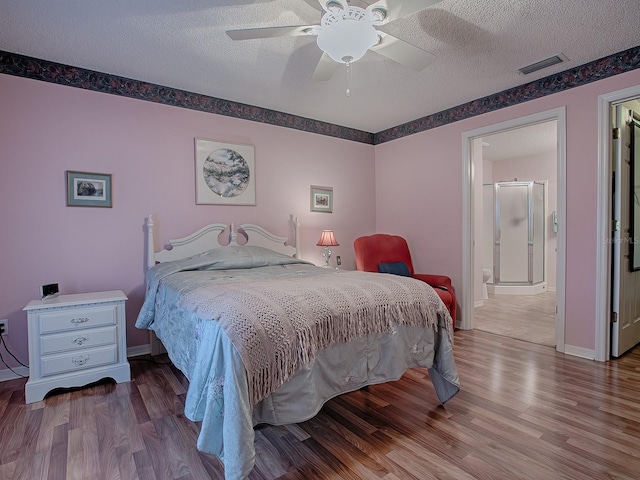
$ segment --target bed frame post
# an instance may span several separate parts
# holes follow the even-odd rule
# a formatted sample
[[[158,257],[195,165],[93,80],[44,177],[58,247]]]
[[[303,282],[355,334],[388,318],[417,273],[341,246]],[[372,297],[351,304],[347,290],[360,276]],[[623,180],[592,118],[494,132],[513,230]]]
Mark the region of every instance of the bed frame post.
[[[155,264],[154,234],[154,224],[151,213],[147,218],[146,222],[147,238],[147,269],[152,268]]]
[[[230,226],[228,241],[229,239],[229,245],[237,245],[237,234],[235,228],[234,223],[231,223]]]
[[[296,252],[295,255],[296,258],[299,259],[301,258],[301,253],[299,235],[299,231],[300,223],[298,217],[295,217],[294,222],[294,236]]]

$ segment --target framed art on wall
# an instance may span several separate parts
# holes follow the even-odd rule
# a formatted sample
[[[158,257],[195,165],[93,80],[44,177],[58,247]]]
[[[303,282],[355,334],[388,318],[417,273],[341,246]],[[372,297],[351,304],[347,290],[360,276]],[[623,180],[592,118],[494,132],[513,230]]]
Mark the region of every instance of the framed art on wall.
[[[195,138],[195,145],[196,204],[249,205],[256,205],[255,184],[255,154],[253,145],[233,144]]]
[[[332,213],[333,205],[333,187],[311,186],[311,190],[310,209],[313,212],[319,212]]]
[[[67,206],[103,207],[112,208],[112,175],[108,174],[84,172],[72,171],[66,171],[66,182]]]

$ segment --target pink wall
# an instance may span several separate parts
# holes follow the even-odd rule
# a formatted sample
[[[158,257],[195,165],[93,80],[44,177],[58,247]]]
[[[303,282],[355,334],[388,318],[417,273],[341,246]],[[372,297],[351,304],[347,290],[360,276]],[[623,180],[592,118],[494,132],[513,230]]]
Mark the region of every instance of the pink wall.
[[[333,253],[343,257],[345,268],[354,268],[352,242],[357,236],[375,231],[400,233],[408,238],[417,270],[450,274],[458,291],[462,283],[462,132],[562,106],[567,108],[567,232],[566,345],[594,349],[596,280],[595,276],[598,95],[640,84],[639,69],[571,90],[386,143],[375,147],[303,132],[9,76],[0,75],[0,235],[1,268],[0,317],[10,320],[9,348],[22,360],[27,361],[26,320],[22,307],[37,295],[39,284],[59,282],[63,293],[116,289],[123,289],[130,299],[127,305],[129,347],[147,344],[147,333],[132,327],[143,298],[144,242],[143,219],[150,213],[156,214],[156,240],[162,244],[209,222],[257,223],[285,235],[289,215],[300,216],[303,257],[321,264],[321,249],[315,246],[321,228],[333,228],[341,244]],[[256,149],[257,206],[195,206],[193,143],[195,137],[254,144]],[[66,169],[113,173],[114,209],[65,207],[65,173]],[[309,213],[309,185],[328,185],[334,187],[334,214]]]
[[[341,245],[333,249],[334,255],[342,255],[344,268],[355,268],[352,245],[355,237],[375,230],[374,146],[294,130],[35,81],[0,74],[0,242],[1,262],[0,317],[9,319],[8,346],[23,363],[28,361],[26,316],[21,308],[38,294],[39,284],[58,282],[62,293],[122,289],[129,297],[127,304],[128,346],[147,345],[148,333],[133,326],[144,295],[144,218],[152,212],[156,222],[156,240],[160,246],[211,222],[257,223],[281,235],[287,235],[289,215],[300,217],[302,257],[320,265],[322,249],[315,245],[323,228],[333,228]],[[255,145],[257,206],[225,206],[195,205],[194,156],[194,137]],[[67,207],[65,197],[65,169],[113,174],[113,209]],[[334,187],[334,214],[314,213],[309,211],[310,184]]]
[[[462,242],[461,228],[462,224],[462,187],[461,132],[455,123],[449,127],[442,127],[376,146],[376,227],[378,232],[402,234],[406,238],[412,253],[412,260],[416,271],[449,275],[454,283],[454,288],[460,289],[462,266],[461,262]]]
[[[393,141],[376,147],[376,226],[378,231],[391,231],[400,232],[407,236],[418,270],[450,274],[456,289],[461,290],[462,279],[462,134],[468,131],[566,105],[567,123],[567,206],[566,311],[565,344],[588,349],[595,349],[595,294],[602,294],[602,286],[596,285],[596,229],[598,137],[598,96],[640,84],[640,69],[587,85]]]

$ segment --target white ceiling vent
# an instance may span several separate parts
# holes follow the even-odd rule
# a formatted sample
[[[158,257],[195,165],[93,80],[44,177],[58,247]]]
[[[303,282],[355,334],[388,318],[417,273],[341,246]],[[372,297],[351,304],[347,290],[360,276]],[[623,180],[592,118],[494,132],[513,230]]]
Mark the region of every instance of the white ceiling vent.
[[[567,61],[567,57],[562,54],[558,54],[530,65],[520,68],[519,71],[521,74],[526,75],[562,62]]]

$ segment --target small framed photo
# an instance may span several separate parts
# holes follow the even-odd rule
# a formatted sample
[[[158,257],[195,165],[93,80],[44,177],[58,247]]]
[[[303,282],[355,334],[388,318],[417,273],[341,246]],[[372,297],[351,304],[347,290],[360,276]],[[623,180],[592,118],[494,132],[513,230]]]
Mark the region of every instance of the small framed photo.
[[[310,195],[311,195],[310,202],[310,210],[313,212],[319,212],[332,213],[333,207],[333,187],[311,186]]]
[[[241,205],[256,205],[255,166],[255,154],[253,145],[233,144],[195,138],[195,145],[196,204]]]
[[[112,208],[112,174],[107,174],[72,171],[66,171],[67,206],[105,207]]]

